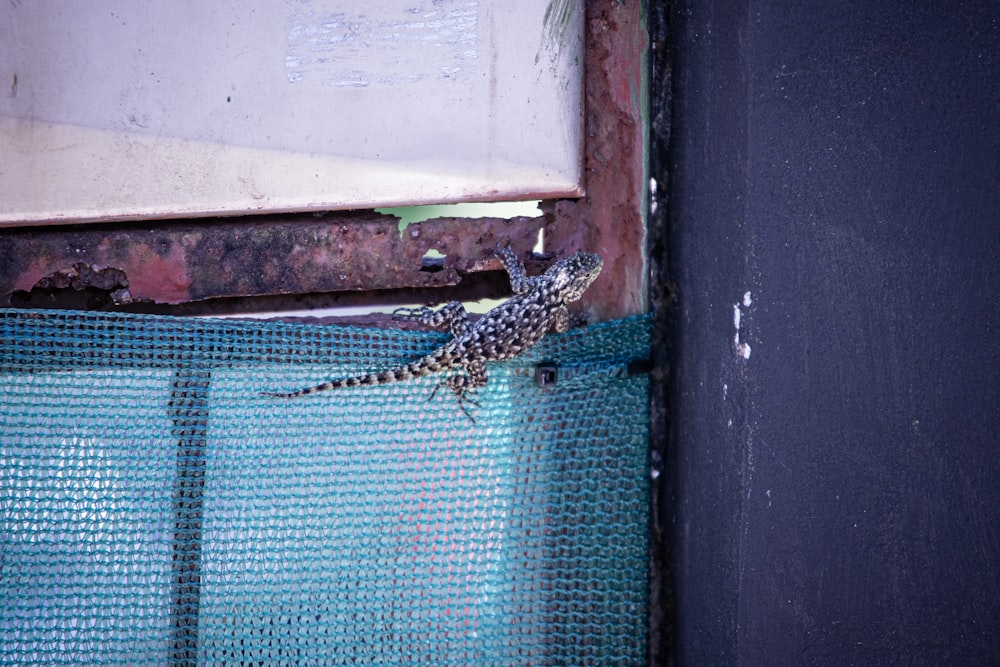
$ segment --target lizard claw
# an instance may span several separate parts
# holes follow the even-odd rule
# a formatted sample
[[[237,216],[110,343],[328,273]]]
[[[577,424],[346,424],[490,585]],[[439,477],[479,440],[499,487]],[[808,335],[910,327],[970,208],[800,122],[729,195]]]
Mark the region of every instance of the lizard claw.
[[[569,317],[569,327],[574,328],[581,328],[587,326],[589,322],[589,319],[586,312],[572,312]]]
[[[474,390],[464,385],[457,385],[448,378],[436,384],[427,400],[431,401],[442,386],[448,386],[455,394],[459,406],[462,411],[469,419],[475,425],[475,420],[472,415],[466,407],[466,403],[470,404],[476,407],[480,407],[480,402],[476,399]]]

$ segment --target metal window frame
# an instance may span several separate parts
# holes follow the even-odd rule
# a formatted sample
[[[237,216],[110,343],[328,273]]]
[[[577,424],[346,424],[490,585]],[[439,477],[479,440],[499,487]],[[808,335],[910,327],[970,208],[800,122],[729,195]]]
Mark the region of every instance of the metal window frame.
[[[73,273],[78,262],[99,272],[108,266],[127,276],[127,291],[98,305],[102,308],[173,314],[216,314],[296,307],[303,303],[346,304],[477,298],[503,293],[506,288],[491,250],[496,242],[508,243],[525,258],[542,229],[546,238],[546,256],[560,257],[581,249],[600,251],[605,257],[604,273],[586,295],[586,306],[595,319],[604,320],[647,311],[646,265],[645,50],[648,42],[640,3],[617,0],[586,0],[584,83],[584,197],[543,201],[539,218],[436,218],[401,229],[398,218],[369,211],[253,216],[228,218],[0,229],[0,300],[38,307],[63,305],[33,298],[32,288],[48,275],[75,288],[101,290]],[[430,268],[423,260],[431,249],[445,257]],[[528,263],[529,271],[542,269],[546,257]]]

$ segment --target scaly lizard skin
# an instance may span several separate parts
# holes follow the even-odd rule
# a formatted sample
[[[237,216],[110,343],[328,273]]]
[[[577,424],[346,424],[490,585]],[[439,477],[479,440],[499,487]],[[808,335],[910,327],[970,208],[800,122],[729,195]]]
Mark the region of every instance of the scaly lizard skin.
[[[570,320],[567,304],[577,300],[600,273],[603,265],[602,256],[592,253],[579,253],[555,263],[539,277],[526,277],[523,265],[509,248],[497,246],[495,252],[509,274],[514,296],[488,312],[475,322],[471,322],[462,304],[454,300],[435,312],[428,307],[399,310],[406,313],[396,319],[414,319],[426,326],[437,328],[448,327],[455,338],[427,356],[406,365],[385,371],[329,381],[319,385],[288,393],[264,392],[264,395],[282,398],[294,398],[332,389],[383,384],[411,379],[451,369],[464,368],[464,374],[454,374],[443,381],[456,395],[463,410],[467,393],[487,384],[486,362],[507,360],[520,354],[535,344],[551,329],[562,332],[569,328]]]

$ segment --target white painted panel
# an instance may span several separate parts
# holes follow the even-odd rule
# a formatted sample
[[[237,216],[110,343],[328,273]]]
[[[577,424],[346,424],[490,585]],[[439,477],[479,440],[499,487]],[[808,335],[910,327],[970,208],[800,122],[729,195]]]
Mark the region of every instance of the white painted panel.
[[[0,225],[301,210],[343,209],[420,203],[532,198],[580,195],[582,3],[572,0],[291,0],[276,2],[147,0],[32,0],[0,6]]]

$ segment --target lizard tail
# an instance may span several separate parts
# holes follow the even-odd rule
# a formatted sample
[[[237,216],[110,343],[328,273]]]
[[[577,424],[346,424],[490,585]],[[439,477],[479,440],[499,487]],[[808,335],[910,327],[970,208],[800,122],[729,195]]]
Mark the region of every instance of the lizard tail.
[[[290,399],[335,389],[341,388],[382,384],[393,381],[392,373],[385,373],[369,374],[331,381],[292,392],[260,392],[265,396]]]
[[[442,365],[438,363],[435,355],[427,357],[398,368],[381,372],[349,377],[343,379],[328,381],[312,387],[302,389],[292,392],[260,392],[260,395],[276,398],[290,399],[330,390],[344,388],[363,386],[371,386],[406,380],[444,369]]]

